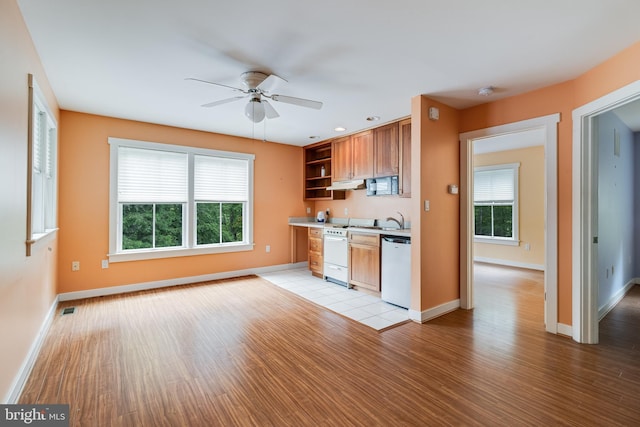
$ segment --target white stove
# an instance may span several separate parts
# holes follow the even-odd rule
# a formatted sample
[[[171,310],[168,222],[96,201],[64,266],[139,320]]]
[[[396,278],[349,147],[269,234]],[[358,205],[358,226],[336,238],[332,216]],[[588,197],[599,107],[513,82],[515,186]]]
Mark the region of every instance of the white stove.
[[[323,230],[323,234],[326,236],[347,236],[347,226],[345,225],[325,225],[324,229]]]
[[[336,223],[326,223],[323,230],[324,240],[324,279],[350,288],[348,270],[348,227],[352,226],[359,227],[374,226],[375,219],[349,219],[346,224]]]

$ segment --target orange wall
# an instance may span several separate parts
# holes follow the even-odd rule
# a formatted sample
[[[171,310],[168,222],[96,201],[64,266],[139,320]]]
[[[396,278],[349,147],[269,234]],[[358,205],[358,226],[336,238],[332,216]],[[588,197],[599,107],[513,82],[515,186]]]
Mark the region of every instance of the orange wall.
[[[33,343],[55,298],[56,282],[57,235],[53,236],[33,246],[32,257],[26,257],[26,225],[28,121],[28,73],[33,74],[54,115],[58,118],[58,106],[15,0],[0,1],[0,171],[0,280],[0,402],[5,402]]]
[[[344,200],[326,201],[315,201],[315,210],[311,210],[314,217],[317,211],[330,209],[330,218],[371,218],[384,220],[389,217],[401,218],[396,212],[401,212],[407,221],[411,221],[410,204],[412,199],[395,196],[366,196],[366,189],[358,190],[346,191]],[[348,211],[348,215],[344,214],[345,207]]]
[[[423,96],[413,98],[412,106],[412,243],[419,243],[419,248],[412,248],[412,277],[412,309],[422,311],[459,299],[459,196],[448,194],[448,184],[459,184],[459,145],[458,141],[459,111]],[[439,121],[433,121],[428,118],[428,107],[436,107],[440,109]],[[423,205],[425,200],[429,200],[430,210],[424,212]],[[419,301],[420,307],[415,306],[415,299]],[[418,291],[419,286],[419,298],[416,298]]]
[[[621,87],[640,79],[640,41],[576,79],[517,96],[481,105],[461,111],[460,133],[509,123],[556,113],[562,114],[558,127],[558,297],[558,323],[572,325],[572,294],[571,290],[572,284],[572,151],[572,111],[577,108]]]
[[[288,263],[290,259],[290,240],[288,216],[305,216],[302,189],[302,148],[287,145],[203,132],[66,111],[62,111],[60,127],[60,220],[59,293],[194,276]],[[109,150],[108,137],[114,137],[255,154],[254,205],[254,238],[256,245],[253,251],[152,260],[111,263],[108,269],[101,269],[101,260],[107,259],[109,236]],[[71,272],[71,261],[80,261],[80,271]],[[265,245],[271,245],[271,252],[266,254]]]

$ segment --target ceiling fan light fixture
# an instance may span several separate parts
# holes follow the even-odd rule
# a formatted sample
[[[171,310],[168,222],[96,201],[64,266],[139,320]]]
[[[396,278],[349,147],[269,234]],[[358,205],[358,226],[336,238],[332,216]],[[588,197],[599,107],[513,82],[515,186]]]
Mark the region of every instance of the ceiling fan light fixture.
[[[259,98],[251,98],[245,107],[245,115],[254,123],[258,123],[265,119],[265,111],[264,106],[261,102]]]
[[[494,91],[494,87],[492,86],[489,86],[485,87],[478,89],[478,95],[483,96],[488,96],[492,95]]]

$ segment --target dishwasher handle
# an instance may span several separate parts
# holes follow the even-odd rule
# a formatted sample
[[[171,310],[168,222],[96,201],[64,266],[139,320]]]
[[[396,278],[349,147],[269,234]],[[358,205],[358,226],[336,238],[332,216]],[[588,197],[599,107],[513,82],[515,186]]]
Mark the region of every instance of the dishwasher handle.
[[[392,236],[383,236],[382,239],[387,242],[391,243],[402,244],[411,244],[411,239],[410,237]]]

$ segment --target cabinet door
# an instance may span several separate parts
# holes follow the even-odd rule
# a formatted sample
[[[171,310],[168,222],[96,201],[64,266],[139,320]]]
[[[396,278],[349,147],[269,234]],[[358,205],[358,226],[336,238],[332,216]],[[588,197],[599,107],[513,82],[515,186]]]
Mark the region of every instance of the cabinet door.
[[[374,158],[373,135],[372,131],[366,131],[358,134],[352,135],[352,179],[363,179],[373,177],[373,162]]]
[[[374,152],[374,177],[381,177],[395,175],[399,175],[399,161],[400,157],[399,142],[399,128],[398,123],[392,123],[373,130]]]
[[[349,245],[349,275],[350,283],[360,287],[366,288],[375,291],[380,291],[380,248],[376,246],[365,245],[353,243]]]
[[[401,156],[400,169],[399,191],[402,197],[411,197],[411,119],[400,121],[399,126],[399,135]]]
[[[352,150],[350,137],[343,137],[333,141],[333,172],[332,179],[334,182],[339,181],[343,181],[351,179],[352,163]]]
[[[323,243],[322,228],[309,228],[308,233],[308,266],[314,276],[321,277],[323,276]]]

